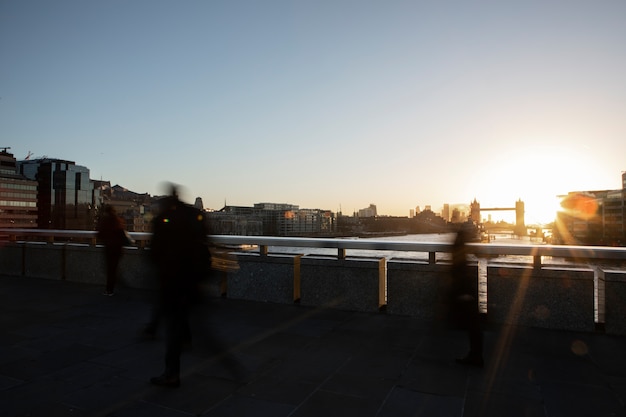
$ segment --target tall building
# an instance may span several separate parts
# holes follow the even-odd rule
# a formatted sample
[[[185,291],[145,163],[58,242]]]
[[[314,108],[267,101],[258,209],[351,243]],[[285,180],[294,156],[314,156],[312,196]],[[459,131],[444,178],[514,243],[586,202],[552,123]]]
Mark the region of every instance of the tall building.
[[[612,190],[586,191],[569,192],[566,196],[561,196],[564,202],[562,210],[558,212],[553,233],[555,243],[568,244],[599,245],[626,246],[626,173],[622,173],[622,190]]]
[[[37,181],[28,179],[18,173],[17,162],[13,155],[6,151],[10,148],[0,148],[0,227],[7,228],[37,228]]]
[[[96,207],[100,205],[100,196],[95,193],[93,185],[89,177],[89,170],[85,167],[77,165],[72,161],[58,159],[40,158],[40,159],[17,161],[19,173],[29,179],[37,181],[38,185],[37,199],[38,203],[38,227],[44,229],[60,229],[95,230]]]
[[[442,217],[445,221],[449,221],[450,219],[450,205],[446,203],[446,204],[443,205],[442,216]]]

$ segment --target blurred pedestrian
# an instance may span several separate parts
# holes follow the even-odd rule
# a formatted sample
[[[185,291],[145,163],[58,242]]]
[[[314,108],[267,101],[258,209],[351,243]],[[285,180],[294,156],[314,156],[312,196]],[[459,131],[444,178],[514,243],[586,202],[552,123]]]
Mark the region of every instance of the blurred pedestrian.
[[[210,256],[207,240],[208,231],[204,214],[199,210],[179,200],[174,187],[171,195],[161,201],[162,206],[160,212],[155,218],[153,224],[153,236],[151,244],[151,253],[157,268],[160,282],[160,291],[159,300],[155,310],[159,320],[164,322],[166,334],[165,370],[162,375],[151,379],[152,384],[176,388],[180,385],[180,356],[184,345],[191,342],[191,331],[189,321],[189,315],[195,305],[199,303],[201,296],[199,287],[201,279],[205,276],[210,266]]]
[[[105,249],[106,279],[106,286],[103,295],[109,296],[113,296],[118,276],[118,268],[122,254],[122,250],[123,246],[129,243],[125,228],[124,221],[118,216],[114,207],[110,205],[104,207],[104,212],[99,221],[97,230],[99,239],[103,242]]]
[[[484,366],[483,353],[483,337],[480,324],[478,297],[478,283],[477,274],[473,273],[474,269],[468,265],[468,248],[466,244],[476,239],[476,231],[472,222],[468,221],[462,225],[457,234],[453,245],[451,277],[451,286],[449,293],[452,317],[457,326],[467,331],[469,342],[469,352],[465,357],[455,360],[460,364],[480,367]]]

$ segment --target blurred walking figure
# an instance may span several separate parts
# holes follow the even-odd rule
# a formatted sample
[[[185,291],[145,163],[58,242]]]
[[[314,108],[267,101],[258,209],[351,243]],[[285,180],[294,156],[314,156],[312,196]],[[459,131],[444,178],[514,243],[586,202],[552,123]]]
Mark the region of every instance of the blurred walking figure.
[[[483,356],[483,337],[480,325],[477,276],[472,273],[473,269],[468,265],[467,258],[468,251],[467,244],[475,238],[475,229],[470,221],[461,226],[458,232],[453,245],[450,296],[450,303],[452,311],[452,317],[457,325],[468,332],[469,344],[469,352],[465,357],[455,360],[460,364],[483,367],[484,363]]]
[[[179,200],[174,186],[171,195],[163,199],[160,213],[155,217],[153,225],[153,238],[151,244],[151,252],[158,271],[160,283],[160,295],[155,310],[166,327],[165,370],[161,376],[152,378],[151,383],[162,386],[175,387],[180,386],[180,357],[183,345],[190,342],[191,338],[189,315],[194,306],[200,302],[199,282],[210,266],[210,256],[207,239],[208,231],[203,212]]]
[[[113,297],[118,275],[118,268],[122,253],[122,249],[124,245],[129,243],[127,237],[123,220],[118,216],[113,206],[108,205],[104,207],[104,212],[98,223],[98,236],[104,244],[105,248],[106,278],[106,285],[104,295]]]

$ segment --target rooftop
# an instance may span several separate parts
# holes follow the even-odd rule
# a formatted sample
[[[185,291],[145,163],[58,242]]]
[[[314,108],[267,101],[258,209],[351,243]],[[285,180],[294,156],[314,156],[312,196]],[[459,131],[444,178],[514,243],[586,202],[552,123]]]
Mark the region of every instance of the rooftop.
[[[209,332],[194,332],[194,346],[182,355],[182,385],[176,389],[151,386],[148,379],[161,373],[163,364],[163,335],[152,341],[138,337],[138,332],[150,315],[152,292],[121,287],[115,297],[104,297],[100,286],[60,281],[0,276],[0,323],[0,408],[5,416],[125,416],[178,417],[194,415],[209,416],[537,416],[617,416],[626,415],[626,337],[527,328],[495,327],[485,329],[486,368],[467,368],[453,362],[468,348],[465,334],[407,317],[215,298],[201,309],[204,317],[210,317]],[[221,342],[240,366],[241,372],[232,372],[226,360],[201,347],[211,335]]]

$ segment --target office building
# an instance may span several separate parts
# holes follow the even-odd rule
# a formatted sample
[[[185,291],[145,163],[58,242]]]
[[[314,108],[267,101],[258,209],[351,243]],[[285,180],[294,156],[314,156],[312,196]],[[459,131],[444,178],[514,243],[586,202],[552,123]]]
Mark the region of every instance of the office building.
[[[571,192],[561,198],[566,203],[562,210],[558,212],[553,233],[553,242],[563,244],[626,246],[626,173],[622,173],[622,190],[582,191]]]
[[[445,221],[449,221],[450,219],[450,205],[446,203],[446,204],[443,205],[442,215],[441,216]]]
[[[37,181],[38,185],[37,199],[38,205],[38,227],[44,229],[58,229],[95,230],[96,208],[101,204],[100,197],[94,190],[93,184],[89,177],[89,170],[85,167],[77,165],[72,161],[48,158],[39,158],[39,159],[19,161],[17,163],[19,173],[29,179]]]
[[[226,206],[220,210],[208,213],[208,216],[211,232],[215,234],[244,235],[287,236],[310,236],[331,235],[337,231],[336,217],[330,210],[310,209],[300,209],[298,205],[275,203],[257,203],[252,207]]]
[[[376,205],[372,204],[370,204],[368,208],[360,209],[358,212],[358,216],[359,218],[363,218],[376,217],[377,215],[377,209]]]
[[[0,148],[0,227],[5,228],[37,228],[37,181],[29,179],[18,173],[17,162],[13,155],[6,151],[11,148]]]

